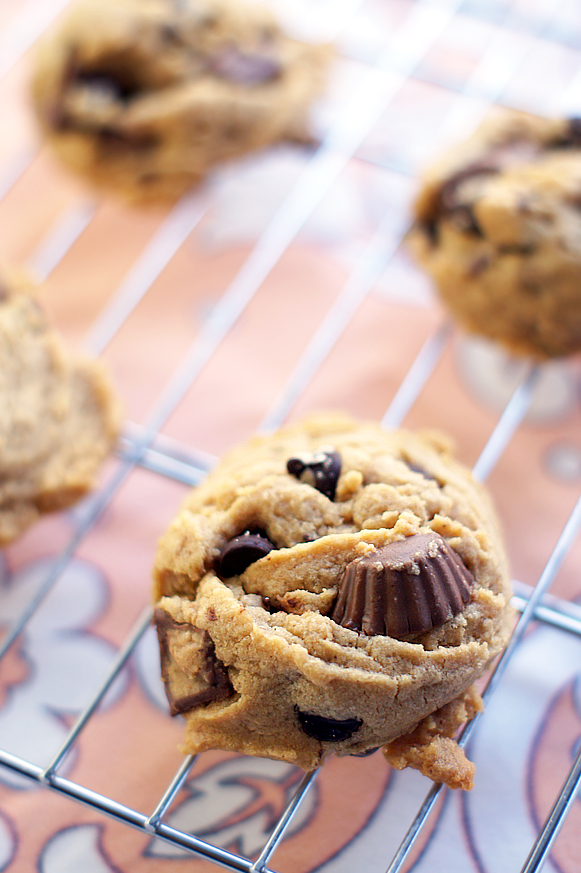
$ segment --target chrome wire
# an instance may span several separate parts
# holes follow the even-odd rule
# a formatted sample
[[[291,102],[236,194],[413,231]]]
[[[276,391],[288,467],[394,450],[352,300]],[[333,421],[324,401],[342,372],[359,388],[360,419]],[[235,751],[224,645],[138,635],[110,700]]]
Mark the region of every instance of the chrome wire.
[[[216,306],[149,414],[146,425],[126,432],[120,444],[118,467],[101,492],[88,502],[88,511],[24,612],[15,622],[0,647],[0,658],[5,654],[123,482],[136,465],[187,484],[196,484],[204,477],[214,461],[164,443],[158,432],[323,198],[361,146],[368,133],[463,4],[460,0],[421,0],[413,6],[357,94],[353,95],[320,147]],[[150,608],[145,610],[105,676],[46,770],[0,750],[0,764],[132,826],[182,847],[225,868],[250,873],[270,873],[266,866],[317,774],[306,774],[254,863],[164,824],[162,819],[191,772],[193,759],[186,757],[149,817],[58,775],[57,770],[125,664],[150,622]],[[323,362],[396,249],[399,240],[387,234],[386,219],[381,223],[295,368],[281,394],[262,422],[261,429],[270,430],[282,421]],[[87,338],[87,346],[97,353],[105,348],[206,213],[207,205],[203,195],[188,195],[166,217],[105,308]],[[546,593],[581,525],[581,499],[573,512],[534,591],[517,584],[514,604],[522,613],[508,647],[484,691],[485,697],[491,695],[530,622],[535,619],[577,634],[581,627],[581,609]],[[506,54],[506,33],[500,30],[454,103],[438,135],[443,138],[466,119],[467,98],[480,97],[483,105],[500,98],[548,20],[539,18],[518,53]],[[427,339],[381,421],[385,428],[400,425],[429,379],[449,340],[452,327],[445,322]],[[65,3],[30,0],[0,38],[0,77],[13,66]],[[529,408],[537,373],[534,367],[514,393],[475,466],[475,477],[485,480],[498,461]],[[46,278],[94,218],[94,205],[80,202],[62,216],[30,261],[40,278]],[[521,873],[537,871],[546,857],[579,787],[580,757],[579,754]],[[434,786],[425,798],[387,873],[400,870],[412,845],[433,808],[442,786]],[[15,158],[0,177],[0,199],[11,189],[35,157],[32,151]],[[334,25],[337,30],[358,10],[361,0],[347,0]],[[477,722],[476,718],[466,728],[459,741],[465,746]],[[41,12],[33,23],[29,18],[34,9]],[[511,27],[511,13],[504,24]]]
[[[148,606],[143,611],[134,628],[119,651],[110,669],[90,701],[83,711],[76,720],[62,745],[42,775],[42,781],[51,783],[57,770],[67,755],[71,748],[119,674],[139,641],[151,623],[152,617],[152,608]]]

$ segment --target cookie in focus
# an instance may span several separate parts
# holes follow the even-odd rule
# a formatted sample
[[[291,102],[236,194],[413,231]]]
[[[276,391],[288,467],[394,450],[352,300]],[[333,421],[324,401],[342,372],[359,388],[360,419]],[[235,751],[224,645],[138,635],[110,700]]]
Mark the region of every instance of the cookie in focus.
[[[218,748],[289,761],[310,771],[331,755],[362,755],[383,746],[394,767],[412,766],[453,787],[471,788],[474,769],[454,740],[459,725],[482,707],[473,685],[507,643],[512,623],[507,565],[497,518],[486,490],[451,455],[445,440],[403,431],[386,432],[374,423],[327,415],[312,417],[269,436],[256,437],[229,453],[207,479],[189,495],[159,546],[155,569],[155,618],[159,636],[163,676],[172,714],[184,714],[187,723],[183,752],[192,753]]]

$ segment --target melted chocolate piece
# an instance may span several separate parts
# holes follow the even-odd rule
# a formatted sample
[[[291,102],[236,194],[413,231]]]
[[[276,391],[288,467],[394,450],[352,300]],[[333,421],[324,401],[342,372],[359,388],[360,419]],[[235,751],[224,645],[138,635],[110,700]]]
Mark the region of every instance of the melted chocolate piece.
[[[476,177],[493,175],[498,172],[498,166],[487,163],[477,163],[463,169],[448,179],[441,189],[435,222],[441,216],[447,216],[451,218],[460,230],[483,237],[483,233],[475,217],[472,202],[467,202],[462,196],[461,187],[466,181]]]
[[[491,263],[491,258],[487,255],[481,255],[474,260],[470,265],[469,269],[469,273],[470,277],[475,278],[485,271],[489,267]]]
[[[300,725],[303,731],[309,736],[321,742],[341,742],[350,738],[362,725],[362,720],[357,718],[350,718],[343,720],[339,720],[313,713],[305,712],[295,707],[296,714]]]
[[[118,59],[111,59],[101,68],[85,69],[80,66],[76,49],[73,49],[64,72],[60,90],[62,95],[52,106],[48,113],[48,120],[53,127],[60,130],[76,130],[80,132],[95,133],[95,126],[70,116],[65,107],[65,94],[76,87],[84,87],[99,93],[111,102],[126,104],[142,90],[142,86]],[[96,131],[102,139],[114,139],[128,145],[141,147],[145,144],[151,145],[152,135],[136,134],[131,135],[118,133],[110,128],[105,128]]]
[[[82,84],[96,91],[99,91],[111,99],[120,102],[128,102],[139,90],[134,83],[125,82],[113,73],[107,71],[93,70],[82,70],[76,73],[75,82]]]
[[[577,148],[581,147],[581,118],[575,117],[569,119],[566,131],[562,134],[560,138],[554,141],[549,144],[551,148],[567,149],[568,148]]]
[[[449,215],[458,229],[464,232],[473,234],[482,238],[484,237],[482,230],[475,216],[472,205],[461,204],[449,210]]]
[[[373,754],[378,751],[380,747],[374,747],[376,748],[371,748],[366,750],[362,752],[354,752],[349,756],[359,757],[363,757],[361,758],[367,757]]]
[[[89,128],[89,132],[97,133],[100,144],[104,151],[121,151],[125,150],[138,151],[144,151],[152,149],[158,145],[159,141],[156,135],[152,134],[129,134],[115,129],[111,127],[102,127],[95,130]],[[79,125],[70,125],[81,131],[84,129]]]
[[[208,62],[208,68],[210,72],[219,77],[239,84],[248,86],[257,85],[272,81],[280,76],[281,66],[279,62],[271,56],[255,53],[243,53],[235,45],[230,45],[213,55]]]
[[[521,256],[529,256],[533,254],[535,250],[535,246],[531,243],[522,243],[524,244],[498,245],[498,252],[501,254],[515,254]]]
[[[276,547],[268,539],[263,531],[253,531],[249,530],[229,541],[222,550],[216,568],[217,574],[223,579],[242,574],[246,568],[266,555]]]
[[[577,117],[569,119],[569,135],[571,139],[573,145],[577,147],[581,146],[581,118]]]
[[[441,625],[463,610],[469,599],[474,577],[457,554],[438,533],[414,535],[392,543],[364,557],[355,559],[346,567],[331,617],[338,624],[369,636],[385,635],[400,639],[419,634]]]
[[[301,481],[314,487],[331,500],[334,500],[337,482],[341,471],[341,455],[335,451],[321,451],[308,456],[294,457],[287,461],[287,471]]]
[[[177,24],[166,23],[161,26],[159,32],[161,41],[169,45],[179,46],[183,45],[183,39]]]
[[[185,713],[197,706],[212,701],[224,699],[233,693],[226,668],[216,657],[213,641],[206,631],[189,624],[176,622],[165,610],[158,608],[154,611],[154,620],[157,630],[160,649],[161,671],[172,716]],[[176,665],[171,654],[172,639],[179,634],[184,636],[191,662],[187,671]]]
[[[422,467],[411,462],[407,460],[403,461],[409,469],[423,476],[427,480],[436,482],[438,487],[442,488],[444,483],[440,481],[434,476],[428,472]]]
[[[440,204],[443,211],[451,210],[458,206],[462,202],[458,195],[458,189],[464,182],[475,177],[493,175],[499,172],[498,166],[488,163],[483,162],[470,165],[459,171],[450,177],[442,187],[440,194]]]

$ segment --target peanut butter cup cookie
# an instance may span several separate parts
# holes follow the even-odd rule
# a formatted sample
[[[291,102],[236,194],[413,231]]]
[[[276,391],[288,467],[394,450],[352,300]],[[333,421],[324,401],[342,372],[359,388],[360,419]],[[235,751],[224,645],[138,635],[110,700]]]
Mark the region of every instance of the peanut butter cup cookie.
[[[487,119],[469,139],[453,148],[425,174],[415,205],[415,223],[408,238],[420,264],[431,274],[445,304],[466,329],[497,341],[514,353],[544,359],[565,356],[581,350],[581,119],[551,120],[507,110],[499,111]]]
[[[306,44],[286,36],[266,6],[231,0],[79,0],[51,36],[45,39],[37,56],[33,82],[33,99],[44,135],[62,161],[98,187],[117,192],[132,202],[172,201],[203,177],[214,164],[283,140],[309,141],[308,118],[310,102],[321,93],[330,55],[329,47]]]
[[[100,465],[113,445],[118,427],[118,407],[100,363],[67,353],[60,338],[48,324],[44,313],[24,282],[3,280],[0,286],[0,545],[5,545],[21,533],[43,513],[67,507],[83,496],[94,484]]]
[[[512,616],[506,562],[496,517],[485,489],[453,458],[443,437],[389,431],[339,415],[315,416],[269,436],[257,437],[228,454],[203,484],[191,493],[160,544],[155,569],[155,617],[160,643],[162,670],[172,714],[186,715],[185,752],[219,748],[285,760],[312,770],[330,755],[362,755],[382,746],[394,767],[412,766],[454,787],[470,788],[474,769],[453,739],[458,726],[482,706],[473,684],[508,641]]]

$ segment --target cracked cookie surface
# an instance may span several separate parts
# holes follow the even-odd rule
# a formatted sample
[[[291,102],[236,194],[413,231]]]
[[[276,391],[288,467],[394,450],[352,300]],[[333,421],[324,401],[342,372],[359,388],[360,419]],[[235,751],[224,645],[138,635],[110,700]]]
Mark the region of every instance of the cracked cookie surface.
[[[114,445],[119,424],[119,409],[107,377],[99,362],[67,352],[60,337],[51,327],[26,282],[2,280],[0,291],[0,545],[7,544],[26,529],[43,513],[64,508],[74,503],[93,487],[101,464]]]
[[[513,353],[541,360],[569,355],[581,350],[581,123],[580,119],[546,119],[510,110],[499,110],[484,121],[471,137],[451,149],[424,174],[414,208],[415,222],[407,239],[420,265],[431,275],[446,306],[467,330],[499,342]]]
[[[185,752],[218,748],[283,759],[312,770],[329,755],[365,754],[419,728],[423,720],[455,700],[464,700],[472,685],[507,642],[512,619],[507,569],[498,523],[487,493],[451,455],[444,438],[382,429],[377,425],[337,415],[314,416],[269,436],[257,437],[231,452],[188,498],[160,543],[154,572],[156,616],[162,647],[162,669],[172,710],[186,715]],[[414,767],[422,754],[418,753],[407,757]],[[434,736],[430,734],[430,755],[434,758]]]
[[[98,187],[108,189],[135,203],[172,201],[202,179],[213,165],[283,140],[309,142],[309,106],[322,90],[331,53],[329,47],[306,44],[285,36],[271,12],[262,5],[229,0],[80,0],[38,50],[32,86],[33,100],[45,138],[63,163]]]

